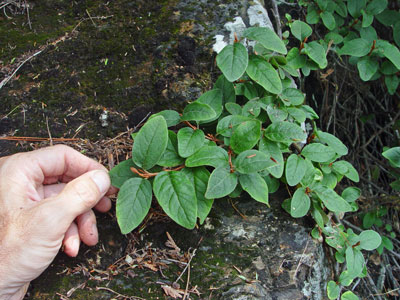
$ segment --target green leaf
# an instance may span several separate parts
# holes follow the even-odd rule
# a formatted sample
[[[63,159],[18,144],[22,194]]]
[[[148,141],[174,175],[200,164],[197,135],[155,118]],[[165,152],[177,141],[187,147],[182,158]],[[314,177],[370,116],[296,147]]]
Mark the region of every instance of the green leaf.
[[[155,177],[153,185],[153,190],[158,202],[166,214],[178,224],[188,229],[193,229],[196,223],[197,217],[197,201],[195,188],[193,184],[183,172],[177,171],[169,171],[171,172],[162,171]]]
[[[331,148],[334,149],[337,154],[343,156],[341,155],[346,155],[348,154],[348,150],[347,148],[338,138],[331,134],[325,132],[319,131],[317,131],[317,135],[320,142],[325,143]]]
[[[354,18],[358,18],[360,16],[362,9],[364,9],[366,5],[366,0],[348,0],[347,5],[349,14]]]
[[[374,16],[363,10],[362,13],[362,27],[365,28],[371,26],[372,23],[374,19]]]
[[[360,37],[363,39],[368,41],[372,43],[373,41],[378,39],[376,31],[372,26],[368,26],[370,27],[362,28],[360,30]]]
[[[397,22],[396,22],[393,28],[393,38],[398,47],[400,47],[400,21],[399,21]]]
[[[361,191],[359,188],[353,187],[347,187],[342,193],[342,198],[346,200],[348,203],[353,202],[357,200],[361,195]]]
[[[319,22],[320,18],[319,14],[317,10],[314,6],[310,5],[307,8],[306,22],[309,24],[317,24]]]
[[[340,274],[339,279],[340,284],[344,286],[348,286],[352,283],[354,278],[351,276],[350,276],[348,271],[346,270]],[[343,256],[343,261],[340,263],[343,263],[345,261]],[[338,253],[340,252],[336,252],[336,254]]]
[[[185,106],[181,119],[183,121],[206,121],[216,117],[217,114],[215,110],[210,106],[206,104],[195,101]]]
[[[312,143],[307,145],[302,149],[301,154],[312,161],[323,163],[325,162],[329,162],[333,159],[335,158],[336,154],[335,150],[332,148],[319,143]]]
[[[182,171],[188,178],[194,186],[196,194],[197,204],[197,215],[200,221],[200,224],[202,224],[208,215],[212,207],[214,200],[205,198],[205,194],[207,187],[207,185],[210,175],[209,171],[204,167],[200,167],[198,168],[184,168]]]
[[[248,63],[248,54],[247,50],[243,44],[237,42],[232,45],[225,46],[223,50],[217,55],[216,60],[218,66],[228,81],[232,82],[237,80],[243,75],[246,70]]]
[[[151,206],[152,194],[152,188],[149,181],[141,178],[130,178],[122,186],[118,194],[116,205],[116,214],[118,223],[121,230],[122,234],[127,234],[137,227],[145,218]]]
[[[173,110],[164,110],[152,115],[151,115],[149,119],[151,119],[157,116],[163,116],[166,121],[168,127],[174,126],[180,123],[180,121],[181,117],[180,117],[179,113]]]
[[[354,277],[353,278],[357,277],[361,274],[365,264],[365,261],[361,251],[356,248],[349,246],[346,250],[345,255],[347,267],[350,276]]]
[[[244,31],[243,36],[252,40],[254,40],[262,44],[265,48],[282,54],[286,54],[287,52],[285,44],[283,42],[274,31],[266,27],[250,27]]]
[[[339,174],[346,176],[348,178],[354,182],[359,182],[359,176],[357,171],[349,162],[341,160],[342,161],[337,161],[332,164],[332,166],[333,170]]]
[[[304,104],[299,108],[302,109],[306,114],[306,118],[310,119],[312,120],[317,119],[319,118],[318,114],[314,111],[314,109],[307,105],[304,105]]]
[[[229,166],[228,157],[228,153],[223,148],[214,146],[203,146],[196,152],[187,158],[185,164],[188,167],[195,167],[199,166],[206,165],[212,166],[216,168],[220,166]]]
[[[231,116],[233,115],[228,115],[220,120],[217,125],[217,134],[219,134],[225,137],[231,137],[233,132],[234,132],[239,125],[247,121],[252,121],[255,119],[247,117],[237,115]]]
[[[299,218],[305,216],[308,212],[310,208],[310,199],[306,192],[306,189],[302,187],[297,189],[294,194],[291,201],[291,209],[290,213],[292,217],[297,218]]]
[[[374,15],[375,15],[379,14],[385,10],[388,4],[388,1],[386,0],[372,0],[367,6],[366,11],[371,14]]]
[[[297,185],[305,175],[306,168],[304,159],[299,156],[295,154],[291,154],[287,160],[286,162],[285,175],[286,180],[288,184],[288,185],[293,186]]]
[[[205,122],[209,122],[214,120],[218,118],[221,114],[223,110],[222,102],[223,96],[222,90],[218,89],[214,89],[209,91],[208,91],[200,96],[200,97],[195,101],[200,103],[209,105],[215,112],[216,116],[207,120],[202,120]]]
[[[242,108],[239,104],[235,103],[226,103],[225,106],[226,109],[230,114],[235,115],[241,115],[242,113]]]
[[[219,88],[222,92],[223,98],[223,104],[225,104],[231,102],[236,102],[236,98],[235,89],[233,83],[227,80],[225,76],[223,75],[224,74],[220,75],[215,83],[214,88]]]
[[[292,34],[299,40],[303,42],[305,38],[310,36],[312,33],[312,29],[309,25],[304,22],[297,20],[293,22],[291,26],[291,30]]]
[[[265,131],[265,136],[272,141],[286,143],[303,141],[308,137],[301,127],[293,123],[285,121],[281,122],[275,122],[268,126]]]
[[[247,150],[240,153],[237,157],[234,164],[235,166],[235,170],[243,174],[248,174],[259,171],[264,170],[276,164],[263,152],[256,150]]]
[[[367,81],[371,79],[378,69],[379,68],[379,64],[377,60],[373,57],[369,56],[365,56],[360,59],[357,63],[357,67],[359,72],[360,77],[363,81]]]
[[[347,9],[346,5],[342,0],[338,0],[337,2],[336,0],[336,5],[337,3],[335,10],[341,17],[346,18],[347,16]]]
[[[244,190],[255,200],[259,202],[264,203],[268,205],[268,186],[264,179],[257,173],[252,173],[250,174],[243,174],[239,176],[239,181],[243,189]]]
[[[362,57],[368,54],[371,49],[372,45],[372,43],[368,41],[361,38],[357,38],[349,41],[345,41],[343,47],[338,51],[340,55],[348,55],[358,57]]]
[[[305,122],[306,118],[306,112],[305,114],[304,110],[294,107],[288,107],[287,110],[290,116],[295,120],[300,123]]]
[[[250,78],[263,87],[270,93],[277,94],[281,93],[282,89],[282,84],[277,71],[273,68],[271,64],[258,56],[252,55],[247,68],[246,71]]]
[[[135,139],[132,151],[132,157],[135,164],[144,169],[147,170],[156,165],[162,156],[167,146],[168,142],[168,133],[167,124],[165,120],[162,116],[157,116],[147,121],[144,125],[139,131]]]
[[[235,128],[230,141],[230,145],[232,149],[235,153],[239,153],[252,148],[257,144],[260,138],[261,134],[261,122],[257,120],[248,120],[250,121],[245,121]]]
[[[390,76],[385,76],[385,84],[387,88],[390,95],[394,95],[394,94],[396,91],[400,81],[398,76],[396,75],[388,75]]]
[[[311,161],[310,160],[306,158],[305,161],[305,174],[302,179],[301,182],[302,186],[307,186],[311,185],[314,181],[315,173],[315,168]]]
[[[323,69],[327,66],[327,62],[325,49],[322,45],[315,41],[312,42],[304,44],[304,48],[305,52],[309,57],[312,60],[319,65],[320,68]]]
[[[333,190],[327,187],[320,184],[319,184],[313,188],[313,190],[321,200],[324,204],[330,211],[339,213],[342,212],[348,212],[352,211],[352,208],[348,202],[346,201],[341,197]]]
[[[277,143],[273,142],[264,137],[263,136],[259,143],[259,150],[265,153],[275,164],[274,166],[268,168],[269,173],[274,177],[277,178],[281,178],[284,170],[284,163],[282,151],[280,149]]]
[[[381,236],[376,232],[372,230],[368,230],[361,232],[361,234],[359,236],[360,243],[360,247],[365,250],[371,251],[377,248],[381,244],[382,240]]]
[[[250,117],[258,117],[260,113],[261,109],[260,108],[260,104],[258,100],[250,100],[244,105],[242,111],[242,115]]]
[[[235,188],[237,184],[238,180],[236,173],[231,173],[229,168],[223,167],[218,167],[212,172],[208,182],[208,184],[205,196],[208,199],[221,198],[231,193]]]
[[[380,71],[381,73],[385,75],[393,75],[397,73],[399,71],[390,61],[386,60],[381,64]]]
[[[204,144],[205,142],[205,136],[203,131],[199,129],[195,130],[189,127],[184,127],[178,131],[177,137],[178,139],[178,152],[180,156],[185,158],[190,156],[200,149]]]
[[[338,298],[340,293],[340,286],[336,284],[337,283],[332,280],[328,282],[327,289],[327,294],[329,299],[333,300]]]
[[[110,170],[109,175],[111,180],[111,184],[115,187],[120,188],[126,180],[130,179],[131,178],[139,176],[132,172],[130,168],[133,167],[137,168],[137,167],[136,163],[135,165],[132,159],[129,159],[122,162],[121,162]]]
[[[377,15],[376,14],[376,19],[381,23],[386,26],[391,26],[393,25],[399,20],[400,16],[400,12],[399,12],[396,10],[392,10],[386,9],[381,13]]]
[[[395,46],[391,44],[387,41],[383,40],[378,40],[376,44],[377,48],[379,48],[383,50],[383,55],[389,60],[396,66],[396,68],[400,70],[400,53],[399,49]]]
[[[335,29],[336,25],[335,19],[332,14],[331,12],[325,11],[321,13],[320,16],[322,19],[323,23],[327,29],[331,30]]]
[[[299,53],[299,49],[297,47],[293,47],[288,53],[287,58],[288,63],[287,65],[294,69],[298,69],[303,67],[304,66],[305,66],[307,59],[306,55],[303,55]]]
[[[359,297],[355,295],[352,291],[346,291],[346,292],[342,294],[341,299],[342,300],[359,300]]]
[[[281,107],[280,107],[277,105],[273,104],[269,104],[266,109],[269,119],[270,117],[271,122],[277,122],[286,120],[287,116],[288,116],[288,112]]]
[[[394,247],[393,244],[389,238],[385,236],[382,236],[382,245],[387,249],[393,251]]]
[[[168,133],[168,142],[167,147],[164,153],[161,158],[158,162],[158,165],[165,167],[173,167],[181,164],[184,162],[183,158],[179,156],[178,151],[178,145],[177,136],[174,132],[169,130]]]
[[[289,105],[293,105],[295,106],[303,104],[305,97],[305,95],[299,90],[295,88],[288,88],[284,90],[283,91],[281,96],[280,94],[280,97],[285,104],[289,103]]]
[[[268,191],[270,194],[274,193],[279,189],[280,183],[277,179],[270,176],[271,175],[265,175],[267,176],[263,176],[264,181],[267,183],[268,187]]]

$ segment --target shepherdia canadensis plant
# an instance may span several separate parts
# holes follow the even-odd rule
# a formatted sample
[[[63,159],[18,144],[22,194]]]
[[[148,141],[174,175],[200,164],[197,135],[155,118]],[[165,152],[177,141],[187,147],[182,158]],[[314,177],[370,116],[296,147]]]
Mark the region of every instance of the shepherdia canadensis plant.
[[[316,41],[306,41],[312,30],[302,22],[294,21],[291,25],[292,34],[301,41],[300,47],[291,49],[288,54],[285,43],[269,28],[249,28],[244,33],[244,42],[251,40],[255,42],[251,52],[237,39],[233,45],[228,45],[217,55],[216,62],[222,73],[213,88],[185,107],[182,114],[172,110],[165,110],[151,116],[141,129],[133,135],[134,141],[131,159],[122,162],[110,171],[112,184],[120,189],[117,200],[116,211],[119,226],[125,235],[137,227],[147,215],[154,195],[161,207],[170,218],[187,229],[194,229],[198,219],[201,225],[210,211],[214,200],[225,196],[236,197],[244,190],[255,200],[268,205],[268,194],[276,191],[281,181],[295,192],[282,205],[293,217],[298,218],[310,214],[318,224],[311,234],[321,240],[323,234],[327,243],[335,249],[337,261],[346,262],[347,267],[338,280],[329,282],[328,293],[330,299],[336,298],[342,287],[346,287],[357,277],[364,276],[366,271],[364,258],[361,250],[374,250],[381,244],[381,236],[373,230],[367,230],[358,235],[350,229],[346,230],[340,223],[339,216],[357,210],[356,201],[361,193],[358,188],[348,187],[340,195],[333,189],[345,177],[354,182],[359,182],[359,175],[352,165],[341,157],[348,153],[347,147],[336,137],[318,129],[314,120],[319,118],[312,108],[304,103],[305,95],[294,86],[291,76],[299,76],[298,70],[304,62],[317,68],[327,67],[326,49]],[[342,294],[342,299],[358,299],[350,290]],[[305,121],[310,128],[306,131]]]
[[[328,30],[323,39],[318,43],[340,56],[344,55],[350,57],[349,62],[357,66],[358,71],[360,78],[364,81],[369,81],[376,80],[384,76],[384,81],[388,91],[392,95],[395,93],[400,82],[399,76],[400,68],[400,52],[398,48],[400,45],[400,11],[388,9],[388,0],[303,0],[298,3],[303,6],[307,7],[306,23],[302,23],[302,32],[311,32],[311,28],[308,24],[317,24],[322,23]],[[379,37],[375,29],[376,25],[383,26],[385,30],[384,35],[390,34],[390,38],[397,46]],[[307,76],[310,69],[314,69],[317,67],[303,62],[297,66],[302,69],[304,74]],[[308,38],[305,34],[304,36],[295,36],[304,41]],[[290,23],[291,17],[287,15]],[[376,18],[377,22],[373,23]]]

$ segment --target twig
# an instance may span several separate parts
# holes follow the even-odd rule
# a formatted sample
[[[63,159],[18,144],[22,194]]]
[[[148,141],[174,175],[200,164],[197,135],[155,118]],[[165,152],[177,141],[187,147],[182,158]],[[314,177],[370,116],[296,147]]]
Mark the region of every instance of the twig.
[[[47,131],[49,136],[50,146],[53,146],[53,141],[49,127],[48,121],[48,117],[46,115],[46,121]]]
[[[5,137],[0,137],[0,140],[18,141],[37,142],[45,141],[49,141],[49,138],[31,137],[21,137],[11,136],[7,137],[7,136]],[[53,141],[61,142],[72,141],[77,141],[80,139],[76,138],[52,138]]]
[[[300,266],[304,257],[304,255],[306,251],[310,240],[307,240],[307,242],[302,254],[302,255],[297,266],[294,274],[294,278],[296,278],[297,273]]]
[[[90,14],[88,10],[86,8],[86,12],[92,22],[95,27],[97,27],[97,26],[93,20],[93,19]]]
[[[194,249],[193,253],[191,255],[187,264],[179,276],[175,281],[174,283],[177,283],[181,278],[186,271],[190,265],[191,261],[195,255],[196,254],[196,250],[198,249]]]
[[[3,79],[0,83],[0,89],[8,83],[11,79],[24,64],[42,52],[44,50],[39,50],[39,51],[35,53],[23,61],[14,71],[11,75]]]
[[[114,294],[118,296],[116,297],[121,297],[125,299],[140,300],[147,300],[145,299],[140,297],[134,296],[129,296],[121,294],[109,288],[105,287],[96,287],[96,290],[105,290]]]
[[[29,10],[29,6],[26,1],[26,0],[25,1],[25,7],[27,11],[27,14],[28,24],[31,31],[32,29],[30,17]]]
[[[275,0],[272,0],[272,11],[276,22],[277,32],[278,36],[282,39],[282,35],[281,22],[278,8],[277,4]]]
[[[191,268],[189,264],[191,263],[189,262],[187,266],[188,266],[188,274],[186,284],[185,290],[182,300],[185,300],[187,295],[189,286],[190,278],[190,270]]]

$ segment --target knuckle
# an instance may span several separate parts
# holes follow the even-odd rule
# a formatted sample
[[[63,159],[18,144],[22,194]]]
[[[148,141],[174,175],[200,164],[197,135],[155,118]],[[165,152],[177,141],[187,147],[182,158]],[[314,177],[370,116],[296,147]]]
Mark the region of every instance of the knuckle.
[[[90,208],[94,206],[96,203],[99,196],[98,193],[96,186],[88,180],[84,180],[86,181],[77,181],[74,187],[75,191],[74,191],[77,198],[79,202],[83,204],[86,208]]]

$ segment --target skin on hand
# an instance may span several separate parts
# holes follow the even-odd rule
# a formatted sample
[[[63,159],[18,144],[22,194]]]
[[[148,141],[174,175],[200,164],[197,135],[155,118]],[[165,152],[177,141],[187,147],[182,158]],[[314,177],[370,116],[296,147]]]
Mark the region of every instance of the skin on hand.
[[[101,212],[109,211],[111,203],[107,196],[116,192],[115,188],[110,187],[110,180],[106,169],[100,164],[67,146],[59,145],[30,152],[17,154],[0,159],[0,299],[21,299],[29,282],[40,275],[49,266],[63,244],[66,255],[77,256],[81,241],[88,245],[95,245],[98,241],[98,235],[95,216],[92,207]]]

